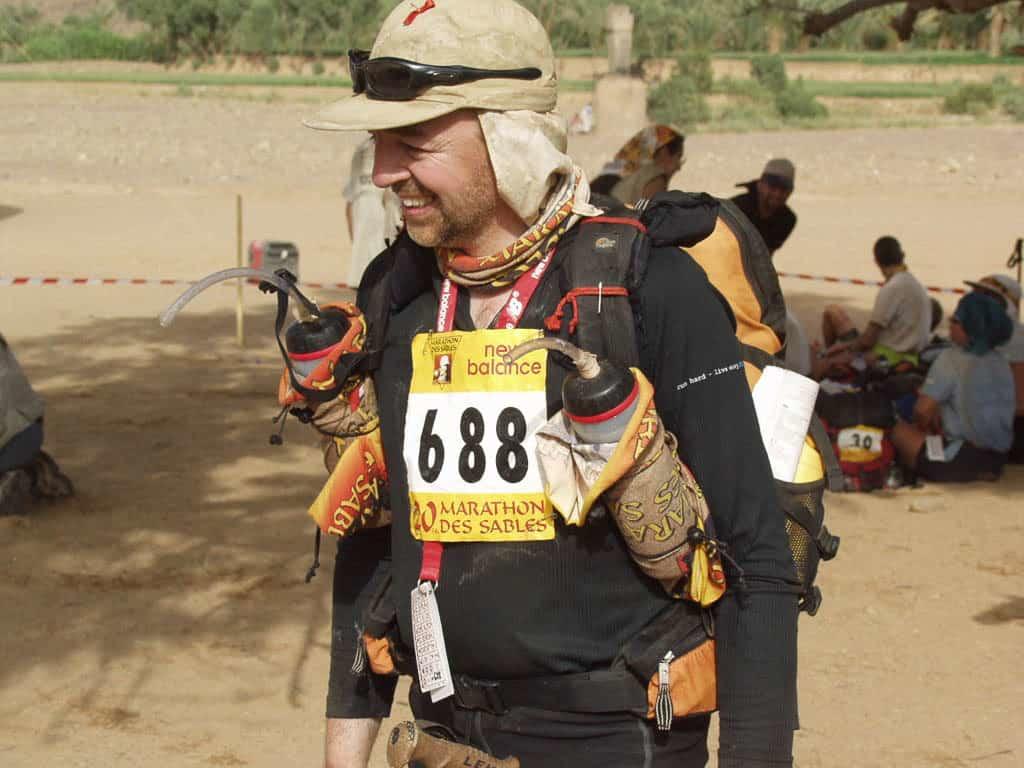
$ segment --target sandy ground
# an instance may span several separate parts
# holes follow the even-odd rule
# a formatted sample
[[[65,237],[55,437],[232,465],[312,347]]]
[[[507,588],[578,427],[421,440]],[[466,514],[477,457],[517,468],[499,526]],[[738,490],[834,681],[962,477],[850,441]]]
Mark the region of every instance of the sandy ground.
[[[78,485],[78,498],[24,519],[0,519],[0,766],[311,766],[321,761],[331,556],[312,585],[302,584],[312,541],[303,511],[322,475],[311,439],[292,423],[282,449],[267,445],[278,372],[270,300],[248,289],[245,349],[234,345],[233,289],[213,289],[166,331],[154,321],[177,287],[0,288],[1,328],[48,402],[47,444]],[[166,88],[0,84],[0,274],[193,278],[235,262],[235,194],[245,196],[245,240],[282,237],[299,243],[304,280],[337,281],[345,272],[348,247],[340,195],[354,138],[303,130],[297,120],[325,96],[324,90],[185,98]],[[829,497],[829,525],[844,538],[840,557],[820,574],[826,602],[817,618],[801,620],[801,730],[796,737],[797,766],[1016,766],[1024,764],[1024,690],[1017,672],[1024,631],[1024,517],[1020,500],[1024,472],[1014,468],[1000,484]],[[1019,230],[1024,168],[1024,129],[1005,127],[694,136],[677,185],[727,194],[735,182],[755,176],[767,157],[784,153],[796,161],[799,226],[777,262],[785,270],[873,278],[869,246],[883,232],[900,236],[916,272],[939,286],[1000,269]],[[785,280],[786,295],[811,330],[824,301],[844,301],[864,313],[873,297],[870,289]],[[599,135],[574,139],[574,151],[592,171],[616,148]]]

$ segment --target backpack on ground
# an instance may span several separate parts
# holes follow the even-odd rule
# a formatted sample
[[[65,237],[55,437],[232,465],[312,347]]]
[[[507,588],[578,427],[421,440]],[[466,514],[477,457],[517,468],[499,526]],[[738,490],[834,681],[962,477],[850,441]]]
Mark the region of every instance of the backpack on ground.
[[[895,461],[895,449],[891,439],[891,430],[895,422],[892,401],[887,393],[881,390],[863,390],[855,392],[820,393],[815,410],[825,426],[843,475],[844,491],[869,491],[884,488],[890,471]]]

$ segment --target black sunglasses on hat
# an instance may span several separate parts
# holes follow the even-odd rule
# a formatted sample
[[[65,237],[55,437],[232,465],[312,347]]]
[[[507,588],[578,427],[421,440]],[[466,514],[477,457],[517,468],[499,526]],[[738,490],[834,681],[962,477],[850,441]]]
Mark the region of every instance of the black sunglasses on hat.
[[[455,65],[448,66],[424,64],[394,57],[369,58],[370,52],[363,50],[349,50],[349,66],[355,94],[366,93],[369,98],[390,101],[411,101],[433,86],[453,86],[485,79],[501,78],[525,80],[533,80],[541,77],[541,70],[534,67],[504,70],[484,69]]]

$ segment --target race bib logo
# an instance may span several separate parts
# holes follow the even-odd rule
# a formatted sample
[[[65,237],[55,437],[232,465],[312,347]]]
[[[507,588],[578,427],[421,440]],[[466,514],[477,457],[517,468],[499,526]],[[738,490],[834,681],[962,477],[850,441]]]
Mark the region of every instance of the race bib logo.
[[[451,356],[447,354],[435,355],[434,362],[434,367],[433,384],[440,385],[450,384],[451,378]]]

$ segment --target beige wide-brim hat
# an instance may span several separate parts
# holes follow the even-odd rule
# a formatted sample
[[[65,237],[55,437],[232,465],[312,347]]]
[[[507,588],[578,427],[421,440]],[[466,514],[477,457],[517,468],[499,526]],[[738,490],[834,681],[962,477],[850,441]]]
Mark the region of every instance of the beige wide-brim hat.
[[[519,110],[546,112],[553,110],[557,102],[557,79],[554,54],[546,31],[535,17],[518,3],[507,0],[404,0],[387,17],[373,45],[370,58],[395,57],[430,65],[458,65],[486,69],[513,69],[535,67],[541,70],[541,77],[534,80],[491,78],[456,86],[434,86],[411,101],[386,101],[369,98],[365,93],[350,95],[326,106],[303,124],[315,129],[343,131],[390,129],[426,121],[465,108],[502,111]]]
[[[993,274],[983,277],[976,281],[964,280],[965,284],[975,289],[994,294],[1004,302],[1013,305],[1017,305],[1021,302],[1022,290],[1020,283],[1008,275]]]

